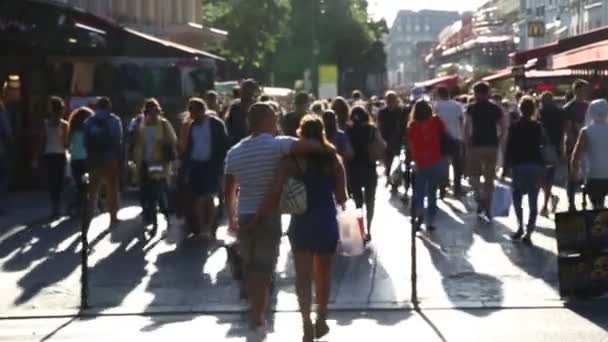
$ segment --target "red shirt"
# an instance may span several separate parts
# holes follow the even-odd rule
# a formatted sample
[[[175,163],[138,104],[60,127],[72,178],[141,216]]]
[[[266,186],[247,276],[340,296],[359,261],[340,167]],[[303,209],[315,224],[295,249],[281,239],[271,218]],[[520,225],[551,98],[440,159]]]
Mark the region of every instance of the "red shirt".
[[[416,163],[418,167],[426,167],[438,162],[442,159],[441,146],[441,134],[444,129],[444,124],[438,116],[434,116],[424,121],[414,121],[408,128],[408,141],[410,145],[414,162]]]

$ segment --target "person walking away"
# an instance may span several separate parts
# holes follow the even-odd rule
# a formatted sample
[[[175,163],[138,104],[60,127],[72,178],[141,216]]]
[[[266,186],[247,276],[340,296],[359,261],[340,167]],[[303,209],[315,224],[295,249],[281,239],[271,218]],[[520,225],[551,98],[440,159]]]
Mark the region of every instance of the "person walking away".
[[[256,97],[259,92],[259,85],[252,79],[247,79],[241,83],[239,95],[240,95],[240,99],[234,101],[229,108],[225,123],[230,139],[230,145],[233,146],[249,134],[249,125],[247,121],[247,115],[249,107],[255,102]]]
[[[357,208],[362,209],[365,203],[367,232],[364,238],[366,242],[371,242],[371,227],[374,213],[376,190],[378,179],[378,175],[376,169],[376,161],[371,159],[369,153],[370,146],[374,139],[374,134],[378,134],[378,130],[370,120],[370,116],[366,109],[362,106],[354,106],[351,111],[351,116],[352,126],[346,131],[354,150],[354,158],[347,163],[347,168],[349,188],[353,196]]]
[[[449,147],[450,153],[450,160],[453,170],[453,192],[456,197],[462,196],[462,179],[464,171],[464,145],[463,141],[464,133],[464,108],[460,103],[450,98],[449,90],[445,87],[439,87],[437,90],[438,99],[435,104],[435,110],[438,116],[443,122],[451,138],[450,142],[454,145]]]
[[[390,176],[394,158],[399,155],[401,148],[404,134],[405,120],[404,111],[395,92],[393,91],[388,91],[385,96],[386,102],[386,106],[379,111],[378,116],[378,127],[382,136],[387,143],[386,153],[384,160],[386,183],[387,186],[391,186],[393,192],[396,192],[396,185],[391,184]]]
[[[76,203],[70,203],[71,206],[78,209],[83,203],[87,191],[86,186],[83,180],[83,177],[87,171],[87,153],[85,143],[85,122],[94,114],[92,110],[87,107],[79,107],[73,111],[70,115],[68,123],[69,130],[68,133],[68,143],[70,155],[70,164],[72,177],[76,188],[77,198],[74,199]]]
[[[13,134],[8,114],[1,99],[0,102],[0,217],[6,212],[6,194],[9,181],[9,149],[13,142]]]
[[[123,136],[122,124],[120,118],[112,113],[112,104],[109,98],[105,97],[99,97],[96,103],[96,110],[93,116],[85,121],[85,143],[88,160],[88,165],[90,173],[89,206],[91,214],[97,206],[100,189],[105,185],[107,204],[110,215],[110,225],[113,226],[119,223],[117,216],[118,208],[120,175],[122,154]]]
[[[306,188],[307,198],[307,209],[305,213],[292,216],[289,232],[289,237],[293,252],[296,272],[296,287],[303,323],[303,341],[311,341],[324,336],[330,331],[326,321],[330,289],[331,264],[336,251],[339,237],[336,205],[344,206],[347,198],[345,169],[340,158],[335,153],[331,144],[326,138],[322,121],[319,117],[312,115],[305,115],[298,130],[300,138],[314,140],[321,144],[325,152],[319,155],[287,159],[282,162],[278,180],[270,193],[266,195],[265,203],[256,215],[255,222],[277,208],[283,187],[288,178],[292,177],[302,181]],[[316,322],[313,326],[310,316],[312,300],[311,286],[314,278],[317,304]]]
[[[491,203],[494,190],[494,183],[496,176],[496,167],[499,143],[505,139],[497,133],[506,134],[506,125],[503,119],[503,112],[501,108],[489,100],[490,88],[488,84],[484,82],[475,83],[473,88],[475,100],[467,109],[465,123],[465,139],[467,147],[469,167],[471,184],[474,190],[478,207],[477,212],[479,217],[491,222]],[[484,182],[482,187],[480,176],[484,176]]]
[[[323,117],[323,122],[325,129],[326,136],[329,142],[333,144],[336,148],[338,153],[344,161],[348,161],[352,159],[354,155],[354,151],[351,144],[349,139],[346,133],[338,128],[337,117],[334,111],[329,109],[324,112]]]
[[[321,100],[317,100],[312,103],[310,107],[310,112],[315,114],[319,116],[320,117],[322,116],[326,109],[325,106],[325,102]]]
[[[608,158],[606,158],[605,148],[608,146],[608,103],[603,99],[591,101],[588,112],[591,120],[591,123],[582,129],[577,142],[573,151],[571,162],[571,179],[580,183],[581,178],[578,174],[579,166],[581,159],[585,156],[587,157],[589,170],[585,188],[590,198],[594,209],[598,209],[605,208],[605,198],[608,193]]]
[[[54,96],[49,98],[49,109],[50,117],[44,121],[44,127],[42,133],[42,149],[47,172],[47,177],[51,208],[51,218],[55,218],[61,214],[61,196],[63,191],[66,172],[66,148],[68,133],[68,124],[63,118],[65,111],[65,105],[63,100],[58,97]]]
[[[410,145],[412,156],[416,169],[416,175],[414,183],[413,199],[412,204],[415,217],[416,229],[419,229],[425,218],[424,200],[427,199],[428,208],[426,214],[426,229],[429,231],[435,231],[434,221],[437,211],[436,198],[437,200],[437,189],[445,175],[447,167],[447,162],[442,155],[441,146],[441,136],[448,131],[440,117],[433,114],[433,110],[428,102],[424,100],[419,100],[414,105],[407,131],[408,139]]]
[[[223,119],[223,114],[224,114],[221,109],[219,101],[219,96],[217,92],[213,90],[208,90],[205,94],[204,100],[207,106],[208,110],[213,112],[214,114],[215,115],[222,119]]]
[[[335,113],[337,117],[338,124],[338,128],[343,131],[346,131],[348,127],[348,123],[350,114],[350,107],[347,101],[342,97],[337,97],[332,100],[331,108]]]
[[[589,82],[582,80],[576,80],[573,84],[573,99],[566,104],[563,108],[565,113],[563,148],[564,158],[571,161],[575,144],[580,134],[581,130],[584,126],[589,105],[587,100],[589,89]],[[569,211],[576,211],[575,196],[577,189],[581,184],[574,179],[570,178],[568,182],[567,189]],[[569,170],[569,175],[577,174],[579,170]],[[569,165],[573,165],[571,162]]]
[[[565,112],[555,104],[552,92],[544,92],[541,96],[540,121],[545,133],[548,146],[555,148],[556,156],[563,156],[562,150],[562,140],[565,121]],[[551,200],[553,214],[556,212],[559,201],[559,197],[553,194],[552,190],[555,180],[556,171],[559,165],[548,165],[543,182],[544,202],[541,211],[541,215],[547,217],[549,212],[548,206]]]
[[[184,163],[187,170],[188,185],[194,196],[194,203],[192,212],[193,220],[191,229],[193,233],[203,240],[214,238],[215,230],[215,209],[214,198],[218,195],[220,188],[220,176],[224,159],[230,143],[224,122],[216,116],[209,113],[204,101],[199,98],[192,98],[189,102],[189,110],[192,119],[182,125],[180,135],[180,149],[184,158]]]
[[[163,215],[168,219],[168,205],[167,201],[168,183],[172,171],[171,164],[177,148],[177,139],[175,131],[169,121],[161,116],[162,109],[158,101],[154,98],[146,99],[143,107],[144,119],[139,126],[134,148],[134,156],[140,188],[142,203],[143,219],[146,224],[153,223],[157,205]]]
[[[256,103],[250,109],[248,117],[251,127],[251,135],[230,149],[226,157],[225,166],[225,200],[229,213],[229,230],[237,234],[239,252],[243,259],[243,268],[245,275],[245,283],[250,306],[252,337],[263,340],[266,332],[266,324],[264,316],[267,306],[271,278],[278,258],[280,241],[282,234],[280,213],[275,211],[267,215],[259,222],[254,222],[256,212],[262,206],[265,196],[276,183],[276,174],[281,159],[287,156],[299,156],[323,152],[324,148],[318,141],[282,136],[276,136],[277,130],[278,116],[268,103]]]
[[[542,180],[545,170],[541,151],[541,147],[547,143],[541,123],[535,120],[536,106],[534,98],[530,96],[523,96],[519,107],[521,115],[520,120],[512,124],[509,130],[505,163],[511,168],[513,203],[518,223],[518,229],[512,236],[513,241],[523,238],[524,242],[530,243],[532,234],[536,227],[538,208],[537,202]],[[526,231],[524,236],[524,227],[522,201],[524,195],[528,195],[529,211],[529,217]]]
[[[296,137],[298,128],[301,120],[308,112],[309,105],[310,101],[310,95],[304,92],[299,92],[295,97],[295,107],[293,112],[288,113],[284,115],[281,121],[281,125],[282,133],[288,136]]]

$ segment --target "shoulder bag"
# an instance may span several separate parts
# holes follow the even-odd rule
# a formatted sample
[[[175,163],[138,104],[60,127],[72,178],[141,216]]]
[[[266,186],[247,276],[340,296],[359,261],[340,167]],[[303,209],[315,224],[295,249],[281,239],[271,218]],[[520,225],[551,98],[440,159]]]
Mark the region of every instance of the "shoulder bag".
[[[293,177],[289,177],[283,186],[280,201],[280,209],[282,214],[291,214],[300,215],[305,213],[307,209],[307,193],[305,184],[301,181]],[[294,157],[294,161],[299,171],[300,169],[297,160]]]
[[[368,152],[369,159],[372,161],[379,161],[384,159],[386,154],[387,144],[376,127],[372,127],[371,133],[369,141]]]

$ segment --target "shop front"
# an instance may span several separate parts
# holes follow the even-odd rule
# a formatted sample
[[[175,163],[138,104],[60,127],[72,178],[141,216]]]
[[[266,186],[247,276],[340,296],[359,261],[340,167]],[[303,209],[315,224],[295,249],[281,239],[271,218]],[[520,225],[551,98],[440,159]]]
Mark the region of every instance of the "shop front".
[[[48,96],[53,95],[62,97],[70,107],[89,104],[96,96],[108,96],[113,100],[115,112],[126,121],[137,112],[143,97],[157,96],[169,114],[182,111],[187,97],[213,88],[215,74],[222,59],[208,53],[170,42],[119,26],[107,20],[68,6],[53,2],[33,0],[9,0],[0,3],[0,42],[3,52],[0,56],[0,82],[3,86],[2,98],[9,112],[16,137],[12,154],[12,185],[21,189],[40,185],[38,174],[31,166],[38,148],[41,125],[48,112],[46,108]]]

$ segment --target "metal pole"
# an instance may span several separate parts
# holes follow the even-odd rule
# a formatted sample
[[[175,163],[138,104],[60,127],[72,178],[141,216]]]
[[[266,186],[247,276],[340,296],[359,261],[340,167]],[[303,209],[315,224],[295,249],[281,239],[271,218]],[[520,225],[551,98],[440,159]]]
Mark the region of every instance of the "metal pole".
[[[89,203],[90,199],[88,195],[88,189],[90,181],[88,173],[83,176],[83,186],[86,190],[82,196],[83,200],[81,203],[81,241],[82,245],[81,254],[81,302],[80,306],[81,310],[89,308],[89,304],[88,300],[89,296],[88,258],[89,248],[88,233],[92,215],[92,211],[94,206]]]
[[[410,180],[412,187],[412,195],[410,203],[411,213],[410,211],[411,219],[411,286],[412,290],[411,295],[411,301],[415,309],[419,309],[419,304],[417,290],[417,262],[416,235],[418,228],[419,222],[417,222],[416,208],[414,202],[415,188],[414,184],[415,174],[415,168],[410,165],[411,169]]]

